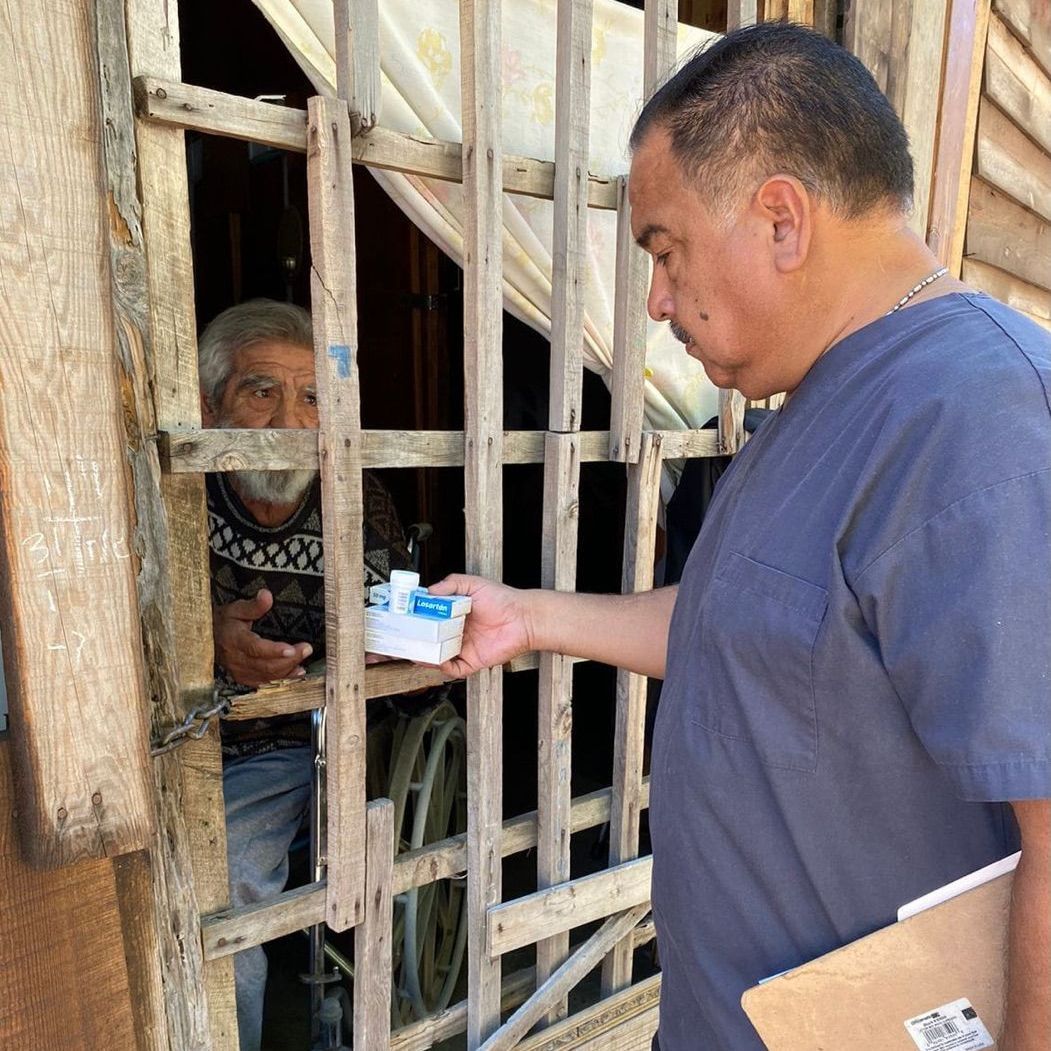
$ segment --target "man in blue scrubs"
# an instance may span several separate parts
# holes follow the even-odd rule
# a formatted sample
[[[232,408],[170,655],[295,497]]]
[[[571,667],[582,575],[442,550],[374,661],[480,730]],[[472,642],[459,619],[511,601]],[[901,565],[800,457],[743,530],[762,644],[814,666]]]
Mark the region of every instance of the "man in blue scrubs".
[[[648,312],[670,325],[715,383],[755,399],[788,390],[785,407],[762,426],[723,476],[678,588],[625,597],[519,592],[473,578],[453,576],[438,589],[473,593],[463,654],[447,670],[462,675],[535,647],[597,659],[665,679],[652,757],[653,902],[664,974],[659,1037],[661,1051],[762,1048],[739,1003],[744,989],[894,921],[898,905],[1021,848],[1011,915],[1006,1051],[1047,1051],[1051,1025],[1051,338],[1029,320],[950,277],[907,224],[913,175],[904,129],[861,63],[810,30],[774,23],[737,31],[690,61],[648,103],[634,130],[630,187],[634,235],[654,260]]]

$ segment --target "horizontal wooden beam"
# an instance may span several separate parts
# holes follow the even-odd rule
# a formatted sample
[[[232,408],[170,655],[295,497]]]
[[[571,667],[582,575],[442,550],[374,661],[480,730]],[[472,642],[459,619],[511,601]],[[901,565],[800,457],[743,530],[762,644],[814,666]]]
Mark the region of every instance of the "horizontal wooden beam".
[[[140,118],[158,124],[214,134],[296,152],[306,152],[306,112],[183,83],[151,77],[139,77],[134,80],[137,113]],[[461,144],[405,134],[376,126],[352,140],[352,160],[367,166],[446,181],[462,182]],[[503,161],[503,191],[543,199],[553,199],[554,162],[504,154]],[[617,206],[616,177],[588,174],[588,206],[613,211]]]
[[[162,464],[167,473],[178,474],[243,470],[297,470],[318,468],[317,433],[310,430],[259,429],[203,429],[161,433],[158,438]],[[462,467],[464,463],[464,433],[460,431],[422,431],[366,430],[362,432],[364,468]],[[662,459],[696,458],[719,455],[716,431],[709,429],[653,432],[658,435]],[[545,431],[505,431],[504,436],[504,464],[544,463]],[[609,431],[585,431],[579,433],[580,463],[601,462],[608,460]]]
[[[653,856],[647,856],[492,907],[487,911],[487,949],[493,958],[551,936],[649,900]]]
[[[282,894],[267,902],[226,909],[202,919],[202,935],[206,960],[224,956],[323,921],[325,912],[325,883],[321,881]],[[395,860],[392,893],[396,894],[461,874],[466,866],[466,835],[461,834],[399,855]],[[571,830],[573,834],[609,821],[611,788],[605,788],[574,799],[571,811]],[[504,822],[500,856],[506,857],[535,847],[537,843],[537,813],[533,811]],[[649,806],[649,778],[643,784],[643,806]],[[639,933],[639,944],[651,936],[643,928]]]

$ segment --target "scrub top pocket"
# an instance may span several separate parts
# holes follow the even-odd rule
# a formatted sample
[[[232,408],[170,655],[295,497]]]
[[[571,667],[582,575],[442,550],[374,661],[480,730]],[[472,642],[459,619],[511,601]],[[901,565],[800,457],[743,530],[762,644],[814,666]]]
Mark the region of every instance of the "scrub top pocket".
[[[705,598],[702,620],[701,652],[704,681],[692,710],[693,721],[711,733],[751,745],[766,766],[806,772],[817,770],[817,725],[813,679],[813,652],[828,602],[827,590],[733,551],[720,566]]]

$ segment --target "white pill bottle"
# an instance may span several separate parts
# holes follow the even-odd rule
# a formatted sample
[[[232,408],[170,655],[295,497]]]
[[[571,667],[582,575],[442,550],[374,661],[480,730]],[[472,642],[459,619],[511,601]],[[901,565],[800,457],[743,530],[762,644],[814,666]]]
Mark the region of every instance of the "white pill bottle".
[[[397,614],[409,614],[412,609],[414,593],[419,586],[420,579],[419,574],[411,571],[395,570],[390,573],[390,587],[389,612]]]

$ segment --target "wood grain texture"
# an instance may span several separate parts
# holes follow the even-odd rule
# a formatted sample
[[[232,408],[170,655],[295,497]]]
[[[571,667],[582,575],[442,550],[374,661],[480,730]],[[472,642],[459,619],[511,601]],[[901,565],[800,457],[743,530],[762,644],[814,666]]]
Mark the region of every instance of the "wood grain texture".
[[[306,152],[306,113],[302,110],[279,107],[212,90],[154,77],[140,77],[135,81],[139,115],[153,123],[185,129],[195,129],[300,152]],[[366,135],[356,137],[352,145],[353,161],[367,166],[455,182],[463,181],[463,164],[460,144],[396,132],[377,125]],[[502,188],[507,192],[543,199],[553,199],[555,166],[553,162],[506,154],[501,160]],[[616,210],[616,176],[586,172],[588,207]]]
[[[538,820],[537,887],[546,888],[570,879],[570,813],[571,807],[573,662],[563,654],[544,653],[540,654],[538,720]],[[544,482],[541,587],[572,592],[576,575],[580,467],[578,435],[549,433],[547,437]],[[561,963],[568,951],[568,934],[560,934],[537,946],[537,977],[543,983]],[[563,1000],[554,1006],[549,1021],[564,1017],[569,1005]],[[551,408],[553,425],[557,409]]]
[[[14,819],[18,800],[13,786],[11,740],[0,738],[0,879],[4,889],[0,901],[0,1045],[7,1051],[39,1051],[43,1048],[76,1048],[80,1051],[108,1051],[149,1046],[137,1043],[128,976],[126,970],[118,892],[111,859],[87,860],[50,872],[31,867],[20,848]]]
[[[995,106],[987,96],[980,103],[977,142],[977,173],[983,180],[1046,220],[1051,221],[1051,154],[1041,149]]]
[[[961,278],[968,284],[983,291],[1026,315],[1043,327],[1051,329],[1051,291],[1032,285],[1002,270],[973,258],[964,258]]]
[[[525,1002],[483,1046],[482,1051],[509,1051],[516,1047],[533,1026],[545,1016],[551,1004],[563,1001],[569,992],[594,968],[613,945],[625,938],[629,939],[633,929],[645,916],[649,909],[648,902],[611,917],[564,961],[537,989],[534,995]]]
[[[1051,226],[978,179],[973,179],[967,225],[967,255],[1008,272],[1028,283],[1051,290]]]
[[[0,572],[5,583],[0,608],[19,796],[18,815],[27,857],[43,868],[92,857],[115,856],[149,844],[153,821],[130,531],[130,504],[123,452],[119,389],[115,372],[105,196],[100,181],[102,125],[96,86],[95,28],[87,8],[73,6],[40,11],[17,5],[0,11],[0,75],[4,83],[4,196],[9,202],[0,259],[4,306],[0,327]],[[50,56],[61,45],[68,59],[57,64]]]
[[[353,134],[369,131],[376,124],[381,92],[378,0],[334,0],[335,38],[335,55],[337,78],[337,96],[347,102]]]
[[[993,0],[993,9],[1011,31],[1027,48],[1046,73],[1051,77],[1051,5],[1044,0]]]
[[[1033,56],[1011,32],[999,17],[994,16],[989,20],[988,43],[985,74],[985,91],[1010,118],[1047,152],[1051,152],[1051,77],[1037,62]]]
[[[648,678],[620,669],[617,674],[609,861],[611,867],[638,856],[641,812],[647,688]],[[628,466],[628,487],[625,517],[625,533],[622,569],[622,593],[635,593],[653,589],[662,466],[659,435],[644,433],[639,463]],[[632,977],[633,943],[628,939],[622,941],[603,963],[602,994],[609,995],[629,985]]]
[[[499,579],[502,572],[502,416],[502,136],[500,102],[500,4],[494,0],[464,0],[460,6],[461,84],[463,135],[463,182],[466,216],[464,239],[465,514],[467,571]],[[484,915],[501,897],[500,837],[502,821],[502,670],[495,667],[472,676],[467,683],[468,878],[468,1049],[474,1051],[499,1023],[501,963],[486,946]]]
[[[491,956],[495,957],[552,935],[649,901],[652,857],[645,857],[492,907],[488,911],[486,924],[488,949]]]
[[[381,799],[369,803],[366,816],[366,901],[364,920],[355,931],[354,1018],[354,1040],[356,1045],[365,1048],[388,1048],[390,1041],[391,1028],[393,899],[392,894],[393,861],[395,853],[394,806],[390,799]]]
[[[727,4],[727,32],[741,27],[756,24],[758,17],[758,5],[757,0],[730,0]]]
[[[314,98],[309,101],[307,170],[312,264],[311,293],[319,415],[319,440],[325,564],[327,763],[327,924],[338,931],[362,922],[364,906],[365,774],[364,618],[361,596],[361,566],[363,561],[360,402],[357,359],[356,270],[354,248],[354,202],[350,155],[351,132],[346,106],[333,99]]]
[[[232,1051],[238,1046],[232,960],[205,964],[199,938],[199,914],[226,907],[229,899],[219,743],[216,731],[155,762],[154,774],[161,827],[150,859],[155,882],[166,1011],[172,1048]],[[196,333],[184,136],[180,130],[136,123],[138,177],[147,268],[148,336],[143,341],[144,365],[136,358],[136,380],[152,393],[156,429],[200,428]],[[201,629],[200,612],[211,608],[204,486],[201,477],[159,478],[165,513],[151,522],[150,543],[140,571],[139,593],[150,595],[149,605],[142,605],[146,666],[158,669],[152,687],[161,687],[162,708],[210,692],[213,684],[212,632]],[[163,5],[147,0],[131,0],[125,5],[131,76],[144,71],[176,79],[180,76],[178,9],[174,0]],[[158,484],[151,472],[139,471],[135,482],[145,493]]]
[[[722,455],[731,455],[740,450],[744,441],[744,415],[747,401],[739,391],[728,389],[719,389],[718,397],[717,447]]]
[[[938,137],[929,209],[927,243],[939,260],[954,276],[958,276],[962,258],[977,115],[989,21],[989,0],[952,0],[949,17],[949,29],[939,114]]]
[[[632,463],[638,459],[644,416],[645,371],[646,363],[646,295],[649,278],[649,263],[647,255],[636,243],[631,230],[627,177],[622,177],[618,182],[612,373],[610,383],[611,403],[609,460]]]
[[[644,7],[644,94],[647,99],[668,76],[676,62],[678,10],[677,0],[645,0]]]

